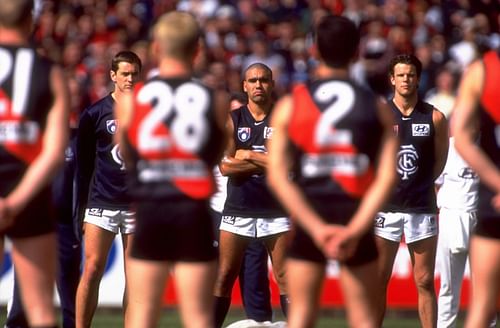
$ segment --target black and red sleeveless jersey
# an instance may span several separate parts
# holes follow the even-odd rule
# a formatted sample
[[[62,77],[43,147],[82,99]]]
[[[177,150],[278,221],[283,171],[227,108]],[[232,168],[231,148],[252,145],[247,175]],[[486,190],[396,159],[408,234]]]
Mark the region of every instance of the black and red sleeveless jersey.
[[[353,210],[374,179],[376,157],[378,153],[383,132],[383,128],[377,114],[375,95],[371,92],[346,80],[317,80],[308,85],[301,84],[295,87],[292,94],[293,100],[293,110],[288,130],[290,140],[295,149],[295,159],[294,178],[314,207],[321,208],[335,204]]]
[[[131,178],[129,193],[136,199],[174,199],[185,196],[195,199],[208,199],[216,189],[212,173],[212,169],[219,159],[222,152],[223,131],[218,127],[215,117],[214,98],[212,91],[204,85],[189,79],[169,79],[155,78],[143,84],[137,85],[134,91],[134,108],[132,124],[127,132],[127,150],[133,157],[132,167],[127,167]]]
[[[486,154],[497,167],[500,168],[500,101],[499,97],[500,91],[500,54],[494,51],[490,51],[485,54],[483,58],[485,77],[480,103],[481,107],[480,114],[480,146]],[[481,183],[479,191],[479,213],[482,218],[494,217],[498,218],[499,216],[491,206],[491,200],[494,195],[493,191]]]
[[[17,185],[29,164],[38,156],[42,148],[42,139],[45,128],[48,113],[53,103],[53,97],[50,80],[50,73],[53,65],[50,61],[39,56],[33,48],[0,45],[0,182],[0,195],[5,196]]]
[[[415,105],[414,109],[409,116],[404,116],[394,103],[390,102],[395,119],[394,131],[398,134],[400,145],[397,157],[397,171],[399,178],[395,191],[384,210],[394,212],[417,213],[436,213],[437,209],[434,185],[435,143],[435,130],[433,120],[433,116],[434,106],[419,100]]]

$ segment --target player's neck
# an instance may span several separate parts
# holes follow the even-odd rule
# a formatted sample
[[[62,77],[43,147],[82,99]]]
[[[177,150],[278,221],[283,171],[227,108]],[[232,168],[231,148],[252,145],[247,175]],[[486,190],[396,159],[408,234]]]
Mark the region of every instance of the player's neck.
[[[253,117],[256,121],[260,121],[264,119],[270,111],[272,105],[271,101],[264,104],[259,104],[249,101],[248,105],[247,106],[249,110]]]
[[[28,45],[28,42],[23,32],[19,31],[20,30],[8,29],[0,27],[0,43],[4,44],[15,45]]]
[[[349,70],[346,68],[333,68],[323,63],[321,63],[317,68],[315,72],[315,76],[319,79],[329,79],[333,78],[338,79],[348,79],[349,77]]]
[[[159,76],[162,77],[190,76],[192,72],[192,66],[187,62],[181,61],[177,59],[171,58],[162,58],[160,61],[158,68],[159,68]]]
[[[393,98],[393,102],[402,114],[406,116],[410,115],[413,111],[418,101],[418,97],[416,94],[406,97],[401,95],[397,93],[396,92]]]

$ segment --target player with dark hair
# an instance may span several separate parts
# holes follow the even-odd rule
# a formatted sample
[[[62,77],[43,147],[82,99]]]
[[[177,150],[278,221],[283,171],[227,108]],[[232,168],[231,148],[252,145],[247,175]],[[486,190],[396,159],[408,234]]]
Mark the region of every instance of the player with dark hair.
[[[62,69],[48,60],[41,57],[30,44],[29,40],[33,26],[33,0],[1,0],[0,5],[0,186],[0,254],[3,254],[4,238],[9,237],[12,242],[12,257],[16,271],[22,300],[30,327],[56,327],[57,323],[53,302],[56,267],[56,248],[55,221],[52,216],[50,183],[63,162],[68,136],[69,106],[69,93]]]
[[[422,66],[418,58],[412,55],[402,54],[394,57],[391,61],[389,69],[390,82],[394,88],[394,96],[390,103],[396,122],[394,129],[401,142],[398,154],[397,169],[399,180],[391,199],[381,212],[375,217],[375,231],[377,246],[380,254],[379,261],[379,270],[381,277],[378,319],[381,325],[385,313],[387,288],[392,272],[394,262],[403,233],[412,260],[413,274],[418,293],[418,308],[420,320],[423,327],[435,327],[437,320],[437,303],[434,285],[434,275],[438,230],[436,198],[434,187],[434,182],[441,173],[445,165],[448,151],[448,128],[445,116],[431,105],[420,100],[418,96],[418,86]]]
[[[253,63],[244,72],[243,90],[248,94],[248,104],[231,112],[227,122],[227,133],[231,136],[223,160],[219,166],[222,174],[229,177],[227,188],[227,197],[224,207],[220,230],[219,253],[219,270],[214,293],[216,301],[215,308],[216,327],[222,326],[231,302],[232,288],[240,270],[245,250],[250,241],[258,239],[263,242],[271,259],[274,274],[280,290],[280,299],[283,311],[286,316],[288,300],[286,293],[285,266],[286,232],[290,230],[290,224],[285,212],[268,189],[265,178],[268,158],[266,143],[273,135],[273,129],[269,122],[270,115],[273,104],[272,93],[274,83],[271,69],[262,63]]]
[[[124,254],[128,252],[135,226],[135,213],[131,211],[125,177],[125,167],[118,144],[114,142],[113,137],[120,123],[114,118],[113,107],[120,102],[123,95],[129,93],[138,79],[141,71],[141,62],[138,56],[130,51],[121,51],[114,56],[111,63],[110,77],[114,85],[113,91],[103,98],[92,105],[82,113],[79,124],[76,145],[76,180],[78,193],[76,196],[79,215],[83,216],[84,246],[84,266],[77,292],[76,303],[76,326],[81,328],[90,326],[98,301],[99,285],[106,265],[108,254],[117,233],[121,232]],[[126,311],[127,302],[125,285],[124,298],[124,311]],[[125,281],[127,276],[127,259],[124,255],[125,269]]]
[[[320,58],[314,80],[310,84],[298,84],[290,94],[279,101],[273,113],[272,124],[275,128],[275,133],[269,144],[269,170],[268,181],[275,194],[288,211],[292,219],[298,224],[290,247],[287,271],[290,300],[289,328],[314,326],[319,308],[319,302],[327,259],[337,259],[340,263],[340,282],[351,327],[376,327],[375,307],[377,278],[376,274],[377,254],[373,233],[373,218],[390,192],[395,180],[395,157],[397,141],[392,131],[393,120],[387,103],[368,90],[357,85],[349,79],[349,65],[354,60],[359,40],[359,32],[354,23],[345,17],[335,16],[324,16],[316,27],[316,47]]]
[[[500,283],[500,103],[498,95],[500,94],[500,51],[489,51],[469,66],[462,76],[454,111],[454,116],[452,128],[455,139],[456,149],[480,177],[478,212],[478,221],[473,235],[471,239],[470,254],[472,279],[474,281],[470,306],[465,325],[466,328],[487,327],[495,313],[499,309]],[[479,142],[476,142],[475,131],[478,122],[480,133]]]
[[[137,87],[132,94],[117,105],[116,114],[121,124],[118,135],[130,177],[131,193],[137,209],[137,227],[129,260],[129,318],[124,327],[155,327],[159,319],[162,297],[166,281],[171,268],[174,276],[181,319],[184,327],[213,327],[212,305],[213,301],[212,293],[216,271],[216,250],[210,213],[209,200],[215,188],[212,170],[221,157],[225,141],[223,126],[230,105],[225,92],[215,92],[192,78],[194,60],[198,50],[201,30],[195,18],[187,12],[169,12],[158,19],[153,29],[153,50],[158,56],[158,76]]]

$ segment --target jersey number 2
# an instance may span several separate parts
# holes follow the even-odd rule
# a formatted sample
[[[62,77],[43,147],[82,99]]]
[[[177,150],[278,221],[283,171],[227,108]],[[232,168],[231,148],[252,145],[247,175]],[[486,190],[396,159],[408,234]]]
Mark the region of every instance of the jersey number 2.
[[[314,94],[314,99],[321,104],[327,104],[327,108],[322,114],[316,126],[315,135],[316,144],[321,147],[328,146],[346,146],[352,144],[352,135],[350,130],[335,129],[335,125],[350,112],[354,104],[354,91],[350,85],[344,82],[336,81],[332,81],[323,84],[318,88]]]

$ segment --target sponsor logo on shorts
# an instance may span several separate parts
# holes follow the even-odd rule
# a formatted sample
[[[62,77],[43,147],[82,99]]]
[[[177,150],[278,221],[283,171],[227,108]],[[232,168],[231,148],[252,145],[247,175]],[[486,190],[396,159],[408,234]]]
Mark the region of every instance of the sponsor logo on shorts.
[[[244,142],[250,139],[251,133],[251,128],[249,127],[239,127],[237,133],[238,139],[242,142]]]
[[[234,225],[235,223],[235,216],[222,216],[222,221],[227,224]]]
[[[478,178],[478,176],[472,169],[468,167],[463,167],[458,174],[459,177],[463,179],[474,179]]]
[[[90,208],[88,212],[88,215],[92,216],[101,217],[102,217],[103,209],[99,208]]]
[[[428,124],[412,124],[412,136],[430,136],[430,125]]]
[[[384,228],[385,218],[381,216],[379,216],[375,218],[375,225],[373,225],[377,228]]]

